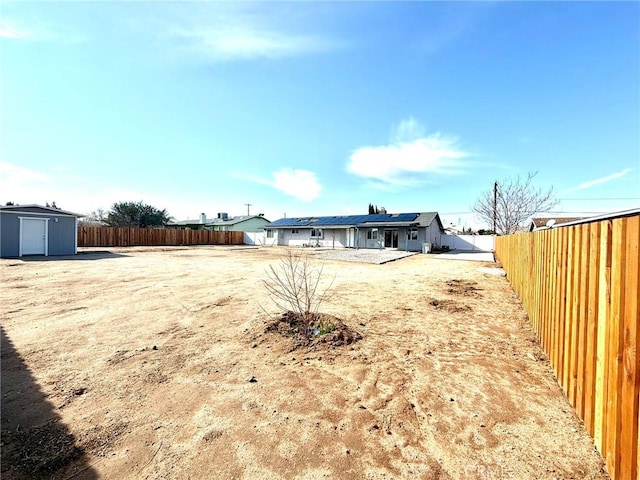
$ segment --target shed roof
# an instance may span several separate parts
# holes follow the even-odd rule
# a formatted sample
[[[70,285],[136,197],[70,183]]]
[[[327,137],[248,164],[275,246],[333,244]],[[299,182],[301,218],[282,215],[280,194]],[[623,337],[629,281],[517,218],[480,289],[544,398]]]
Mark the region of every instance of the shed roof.
[[[49,207],[36,204],[27,204],[23,205],[8,205],[0,206],[0,211],[13,212],[18,212],[23,211],[28,208],[36,208],[42,210],[51,212],[52,214],[65,215],[77,217],[85,217],[85,215],[64,210],[54,207]],[[28,213],[34,213],[32,212],[25,212]]]

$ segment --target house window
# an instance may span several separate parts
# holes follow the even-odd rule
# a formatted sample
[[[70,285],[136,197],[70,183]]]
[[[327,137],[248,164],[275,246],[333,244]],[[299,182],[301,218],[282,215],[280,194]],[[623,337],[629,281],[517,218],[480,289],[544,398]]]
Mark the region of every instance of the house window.
[[[269,238],[273,238],[274,236],[274,230],[270,229],[267,229],[266,232],[266,237]]]
[[[290,231],[292,232],[290,233],[295,235],[299,233],[299,229],[293,229]]]
[[[311,229],[311,238],[322,238],[322,230],[320,229]]]
[[[418,240],[418,230],[417,228],[413,228],[408,231],[408,237],[407,235],[408,240]]]
[[[378,238],[378,229],[376,228],[374,228],[367,231],[367,239],[372,240],[377,240]]]

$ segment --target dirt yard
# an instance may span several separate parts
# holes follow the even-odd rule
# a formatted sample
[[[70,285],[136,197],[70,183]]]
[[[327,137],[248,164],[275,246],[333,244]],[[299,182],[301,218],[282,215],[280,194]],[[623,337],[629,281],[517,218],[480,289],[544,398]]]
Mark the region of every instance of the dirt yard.
[[[104,479],[241,479],[606,479],[602,459],[555,381],[549,365],[527,323],[524,310],[504,277],[485,273],[488,264],[417,255],[381,265],[323,260],[326,281],[334,280],[330,297],[321,311],[339,318],[363,339],[341,347],[328,342],[291,351],[291,338],[265,330],[270,318],[261,307],[274,311],[260,283],[269,264],[277,264],[284,250],[204,247],[189,249],[132,249],[79,255],[74,259],[0,260],[2,349],[2,478]]]

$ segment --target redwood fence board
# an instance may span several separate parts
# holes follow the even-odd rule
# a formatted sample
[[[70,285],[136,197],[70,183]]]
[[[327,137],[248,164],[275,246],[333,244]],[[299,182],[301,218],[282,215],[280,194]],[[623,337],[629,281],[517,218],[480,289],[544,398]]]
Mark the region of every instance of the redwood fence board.
[[[154,228],[120,227],[109,227],[79,226],[78,231],[78,247],[117,247],[140,246],[177,246],[200,245],[239,245],[244,244],[244,233],[233,231],[185,230]]]
[[[640,214],[627,217],[496,238],[496,256],[501,262],[514,289],[518,294],[529,316],[532,327],[548,357],[559,384],[605,459],[608,472],[614,480],[638,479],[640,458],[640,350],[638,343],[640,324],[640,274],[638,246],[640,242]]]

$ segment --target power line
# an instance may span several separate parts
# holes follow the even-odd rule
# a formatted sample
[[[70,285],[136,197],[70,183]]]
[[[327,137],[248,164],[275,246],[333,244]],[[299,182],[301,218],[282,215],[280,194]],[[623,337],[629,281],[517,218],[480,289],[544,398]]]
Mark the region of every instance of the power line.
[[[542,214],[573,214],[606,214],[610,212],[608,212],[600,210],[601,211],[557,211],[539,212]]]
[[[611,197],[596,197],[592,198],[559,198],[559,200],[570,200],[591,201],[595,201],[610,200],[614,201],[625,200],[640,200],[640,197],[621,197],[617,198]]]

